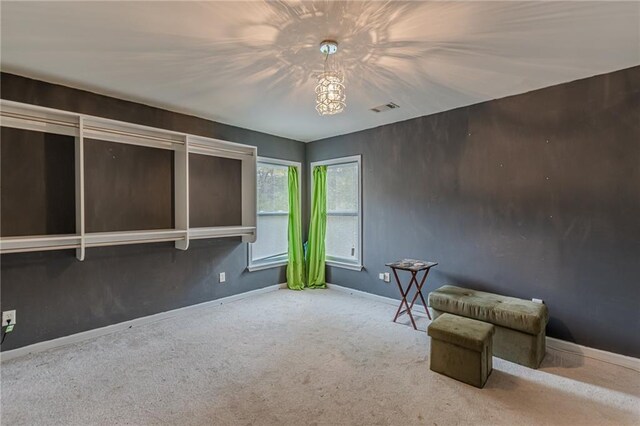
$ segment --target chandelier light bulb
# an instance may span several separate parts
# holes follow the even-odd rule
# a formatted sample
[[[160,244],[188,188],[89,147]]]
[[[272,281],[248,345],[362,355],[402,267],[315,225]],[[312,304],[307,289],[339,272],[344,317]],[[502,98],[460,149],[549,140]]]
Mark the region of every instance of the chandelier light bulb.
[[[321,115],[333,115],[341,112],[346,108],[345,98],[344,74],[338,70],[333,61],[329,62],[329,56],[336,53],[338,46],[337,42],[330,40],[325,40],[320,45],[320,50],[325,56],[324,70],[318,77],[315,91],[316,95],[316,110]]]

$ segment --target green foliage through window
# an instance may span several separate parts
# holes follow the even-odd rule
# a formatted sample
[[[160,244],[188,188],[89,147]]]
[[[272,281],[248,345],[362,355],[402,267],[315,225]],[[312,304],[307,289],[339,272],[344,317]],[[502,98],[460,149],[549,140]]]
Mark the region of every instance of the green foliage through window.
[[[358,213],[358,163],[345,163],[347,164],[332,165],[327,168],[327,212],[341,212]]]
[[[259,163],[257,167],[257,183],[258,205],[258,214],[263,213],[288,213],[289,209],[288,204],[288,171],[287,166],[276,165],[265,163]]]

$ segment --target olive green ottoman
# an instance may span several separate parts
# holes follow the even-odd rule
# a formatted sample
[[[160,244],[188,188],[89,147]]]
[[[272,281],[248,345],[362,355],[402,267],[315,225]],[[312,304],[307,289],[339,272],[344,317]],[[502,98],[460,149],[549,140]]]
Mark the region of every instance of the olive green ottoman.
[[[431,336],[430,369],[434,371],[471,385],[482,388],[492,370],[492,337],[494,333],[494,325],[480,321],[449,314],[443,314],[433,321],[428,328],[428,335]]]
[[[445,285],[429,294],[428,303],[435,318],[445,313],[457,315],[493,324],[496,328],[493,340],[493,350],[494,356],[532,368],[538,368],[544,358],[546,350],[545,328],[548,321],[548,311],[546,305],[516,298],[449,285]]]

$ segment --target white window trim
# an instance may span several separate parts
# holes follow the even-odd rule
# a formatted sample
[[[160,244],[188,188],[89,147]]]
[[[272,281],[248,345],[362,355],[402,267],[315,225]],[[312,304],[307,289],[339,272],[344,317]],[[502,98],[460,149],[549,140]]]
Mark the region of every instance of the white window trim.
[[[359,251],[359,255],[357,261],[353,263],[334,258],[326,257],[325,262],[329,266],[358,271],[364,270],[363,253],[363,225],[362,216],[363,212],[362,193],[363,178],[362,169],[362,160],[361,155],[350,156],[317,161],[310,163],[310,173],[311,191],[313,191],[313,171],[316,166],[329,166],[356,162],[358,165],[358,207]]]
[[[288,259],[277,258],[273,260],[252,262],[252,244],[249,242],[248,247],[247,270],[251,272],[284,266],[288,264]],[[292,166],[297,168],[299,177],[301,177],[301,170],[302,166],[300,162],[259,156],[257,159],[257,163],[263,163],[281,166]],[[302,182],[299,182],[299,202],[302,203]],[[256,227],[256,236],[259,231]]]

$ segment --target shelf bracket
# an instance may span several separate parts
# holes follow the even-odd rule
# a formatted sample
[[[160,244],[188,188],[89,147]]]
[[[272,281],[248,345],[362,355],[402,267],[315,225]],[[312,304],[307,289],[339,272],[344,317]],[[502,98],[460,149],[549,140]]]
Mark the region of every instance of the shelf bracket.
[[[184,145],[174,150],[174,162],[175,202],[174,208],[175,218],[175,227],[185,231],[185,235],[183,240],[179,240],[175,242],[175,248],[181,250],[187,250],[189,246],[189,153],[189,135],[184,135]]]
[[[75,173],[76,185],[75,189],[76,207],[76,232],[80,237],[80,247],[76,249],[76,257],[79,261],[83,261],[85,258],[85,241],[84,236],[85,232],[84,177],[84,118],[81,116],[78,117],[78,134],[75,139]]]

